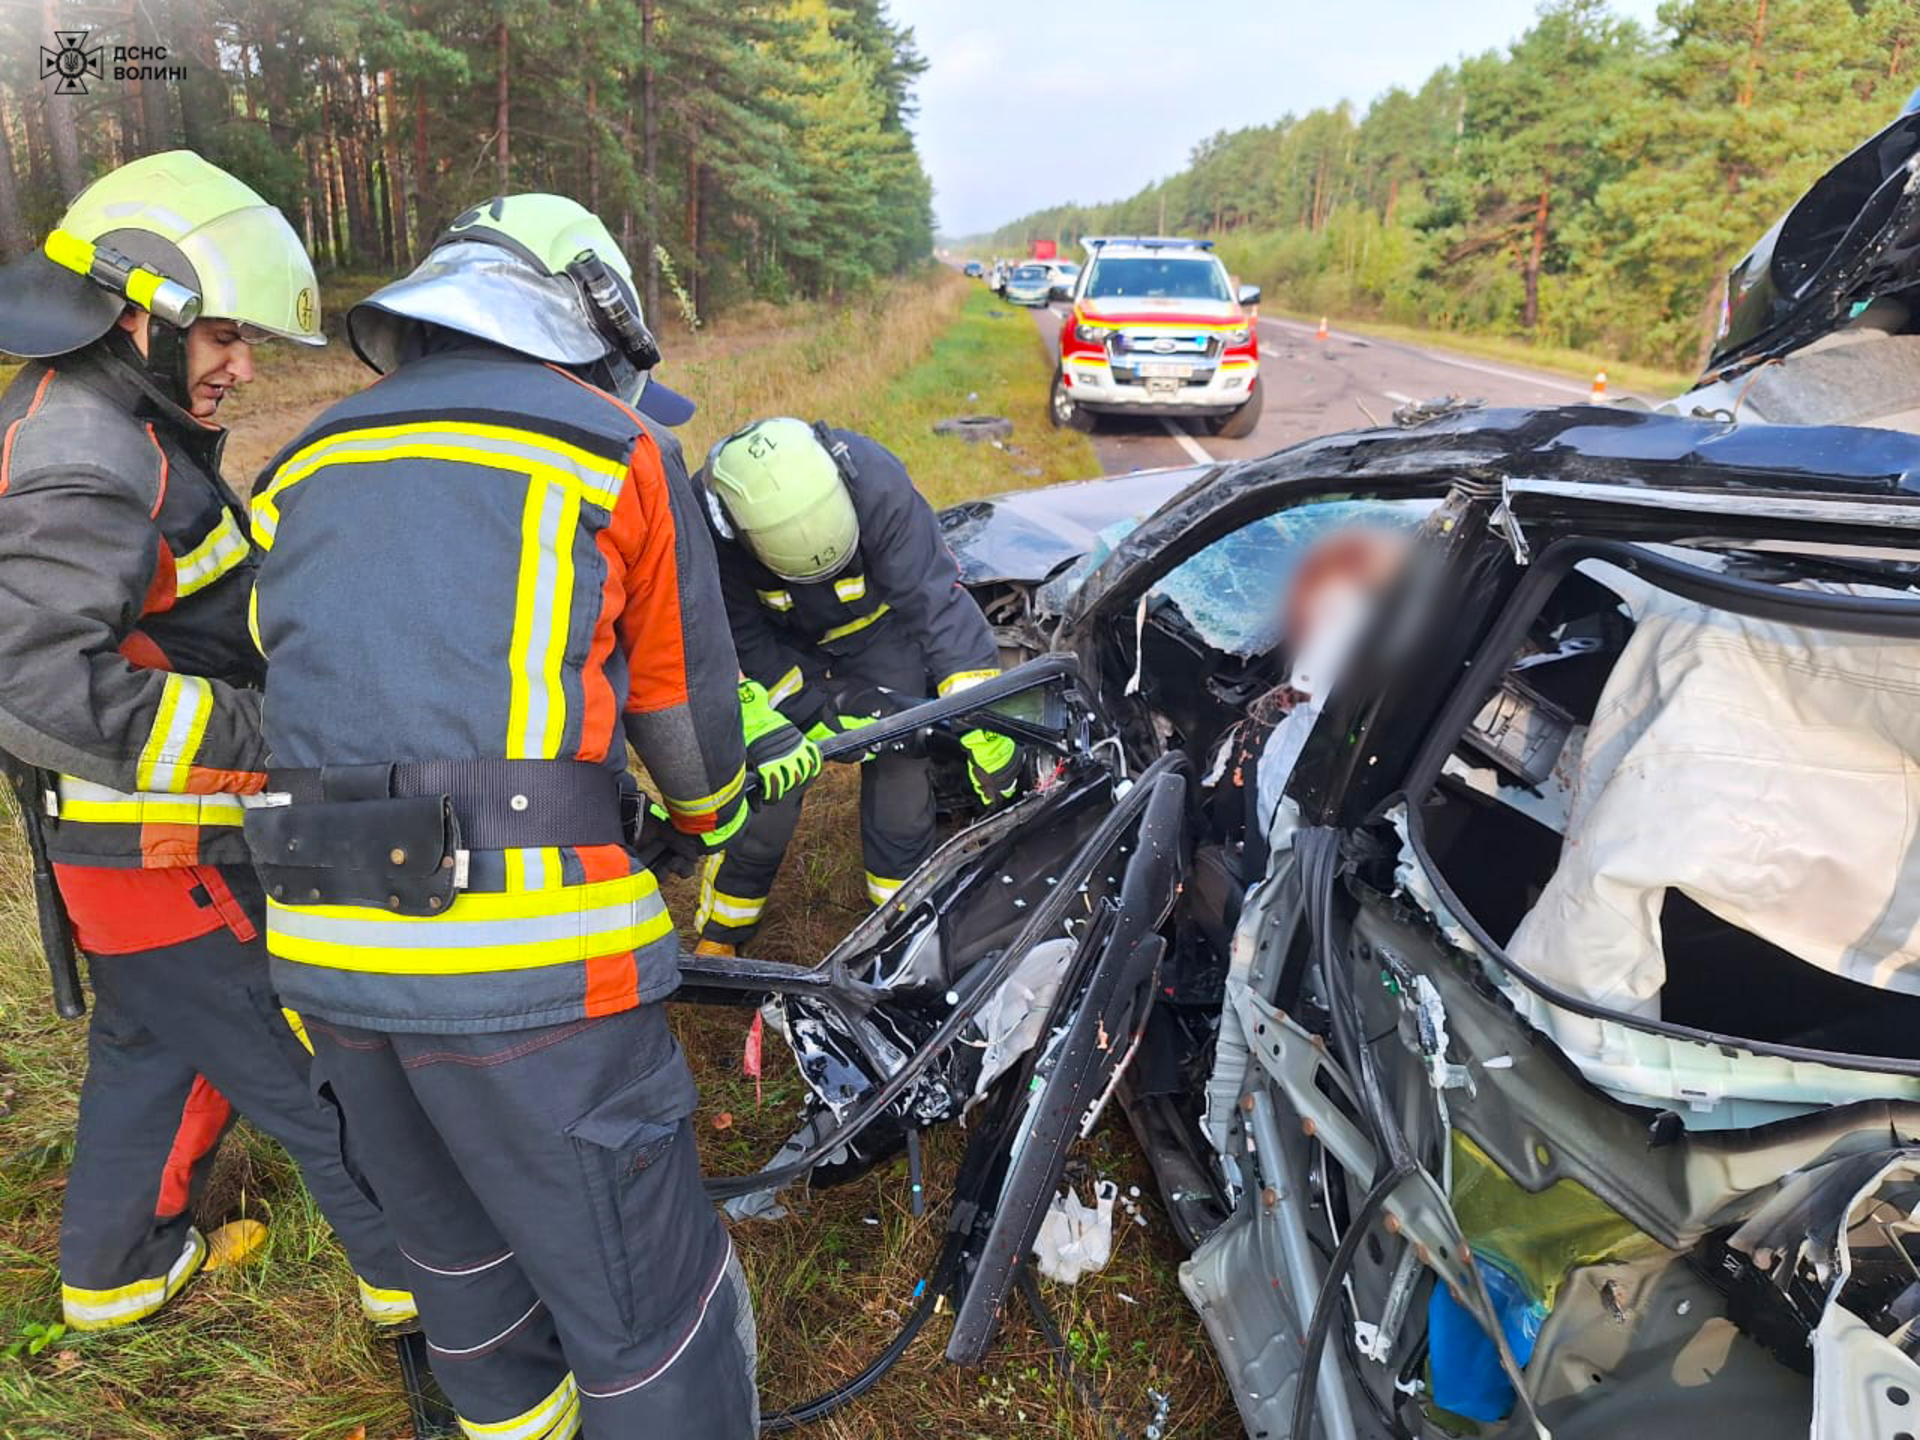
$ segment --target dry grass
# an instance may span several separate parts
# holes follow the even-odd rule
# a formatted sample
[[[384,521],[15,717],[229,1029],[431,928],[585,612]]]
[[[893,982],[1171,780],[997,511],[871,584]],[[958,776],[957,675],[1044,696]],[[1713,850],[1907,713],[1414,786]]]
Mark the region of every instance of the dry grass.
[[[203,1219],[212,1223],[250,1212],[272,1221],[272,1247],[258,1264],[198,1280],[155,1321],[109,1336],[64,1336],[36,1357],[0,1358],[0,1440],[347,1440],[360,1432],[384,1440],[406,1433],[389,1354],[366,1337],[351,1301],[351,1278],[282,1152],[244,1127],[227,1144]],[[732,317],[698,337],[668,334],[665,375],[704,405],[685,437],[694,462],[712,439],[756,415],[787,412],[857,426],[898,451],[935,502],[1090,475],[1098,468],[1084,437],[1049,430],[1043,417],[1047,362],[1022,314],[1000,313],[983,290],[943,271],[890,287],[854,304]],[[773,1406],[814,1394],[855,1372],[893,1334],[944,1228],[944,1193],[964,1137],[943,1133],[928,1146],[928,1215],[911,1217],[901,1167],[886,1167],[842,1189],[788,1196],[793,1218],[735,1227],[761,1315],[763,1390]],[[10,816],[0,817],[0,1345],[58,1316],[57,1229],[83,1054],[83,1031],[52,1018],[33,932],[23,856]],[[1211,1351],[1172,1279],[1177,1250],[1155,1205],[1146,1203],[1147,1226],[1120,1225],[1111,1266],[1050,1299],[1079,1357],[1126,1432],[1138,1434],[1150,1416],[1149,1386],[1173,1394],[1172,1437],[1199,1440],[1238,1433]],[[1109,1433],[1055,1379],[1033,1329],[1016,1315],[982,1370],[958,1370],[941,1360],[947,1322],[936,1321],[877,1392],[808,1432],[832,1440],[1039,1436],[1101,1440]],[[745,1013],[681,1008],[675,1019],[702,1083],[701,1146],[710,1170],[754,1168],[793,1127],[803,1093],[789,1054],[769,1036],[763,1100],[738,1072]],[[758,948],[773,959],[814,957],[863,911],[852,773],[841,771],[816,785]],[[266,351],[260,386],[234,403],[227,474],[241,483],[322,406],[366,379],[343,345],[320,352]],[[975,410],[1010,416],[1017,429],[1006,449],[933,439],[932,420]],[[1102,1173],[1151,1189],[1122,1123],[1109,1120],[1081,1154]],[[668,885],[676,915],[692,914],[686,885]]]

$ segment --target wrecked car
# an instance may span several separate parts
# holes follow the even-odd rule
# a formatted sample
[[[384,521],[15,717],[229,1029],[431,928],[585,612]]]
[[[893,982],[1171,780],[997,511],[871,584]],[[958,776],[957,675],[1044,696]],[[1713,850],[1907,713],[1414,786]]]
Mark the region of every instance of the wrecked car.
[[[772,1418],[777,1430],[815,1418],[873,1386],[946,1297],[950,1360],[979,1363],[1015,1294],[1045,1314],[1027,1271],[1073,1143],[1116,1106],[1140,1141],[1188,1257],[1179,1273],[1252,1437],[1610,1436],[1910,1440],[1920,1429],[1920,439],[1889,429],[1770,424],[1702,403],[1673,414],[1598,407],[1429,411],[1400,426],[1317,439],[1259,461],[1144,474],[954,507],[942,525],[1013,666],[999,678],[863,729],[857,745],[948,745],[947,731],[987,723],[1027,746],[1035,782],[1018,804],[957,829],[918,874],[814,967],[695,956],[685,996],[760,1005],[792,1046],[813,1099],[806,1124],[761,1172],[712,1182],[739,1214],[765,1214],[782,1186],[832,1183],[964,1116],[968,1132],[940,1257],[898,1341],[838,1391]],[[1872,309],[1857,292],[1815,287],[1825,326],[1774,317],[1778,360]],[[1893,184],[1892,225],[1909,216],[1912,144]]]
[[[1897,1436],[1920,1398],[1912,1347],[1920,1294],[1912,1220],[1920,1188],[1920,885],[1908,874],[1920,791],[1920,602],[1911,585],[1920,520],[1920,443],[1894,432],[1754,426],[1573,406],[1453,415],[1415,428],[1347,434],[1194,476],[1052,603],[1046,576],[999,575],[1003,636],[1045,636],[1045,651],[987,686],[903,713],[862,745],[992,719],[1041,756],[1039,785],[1016,806],[957,832],[890,905],[870,915],[815,969],[702,958],[688,967],[695,991],[770,1001],[816,1099],[813,1121],[766,1171],[718,1185],[736,1197],[866,1164],[975,1106],[947,1247],[931,1285],[954,1300],[953,1360],[983,1358],[1073,1145],[1109,1103],[1121,1105],[1152,1162],[1170,1218],[1193,1252],[1180,1276],[1222,1358],[1250,1434],[1418,1435],[1442,1413],[1525,1434],[1615,1434],[1627,1416],[1664,1434],[1732,1416],[1757,1435]],[[1317,640],[1289,649],[1289,593],[1317,548],[1355,526],[1406,538],[1360,603],[1325,607]]]

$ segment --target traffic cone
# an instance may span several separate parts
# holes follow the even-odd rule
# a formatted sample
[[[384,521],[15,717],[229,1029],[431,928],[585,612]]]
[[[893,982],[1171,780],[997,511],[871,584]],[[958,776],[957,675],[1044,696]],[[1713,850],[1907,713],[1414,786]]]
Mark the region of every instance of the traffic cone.
[[[1607,376],[1605,370],[1598,370],[1595,375],[1591,395],[1591,402],[1597,404],[1607,404]]]
[[[1319,341],[1326,341],[1329,337],[1329,327],[1327,317],[1323,315],[1320,319],[1315,338]]]

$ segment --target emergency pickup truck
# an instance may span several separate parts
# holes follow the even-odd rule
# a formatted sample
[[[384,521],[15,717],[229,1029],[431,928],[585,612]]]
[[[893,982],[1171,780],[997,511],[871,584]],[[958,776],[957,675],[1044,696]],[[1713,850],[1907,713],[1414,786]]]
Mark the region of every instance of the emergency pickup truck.
[[[1099,416],[1115,414],[1187,417],[1202,421],[1209,433],[1237,439],[1253,433],[1262,404],[1255,311],[1261,293],[1255,286],[1235,286],[1208,242],[1174,237],[1109,236],[1084,239],[1087,257],[1072,295],[1073,311],[1060,328],[1060,358],[1051,384],[1050,411],[1053,424],[1091,432]]]

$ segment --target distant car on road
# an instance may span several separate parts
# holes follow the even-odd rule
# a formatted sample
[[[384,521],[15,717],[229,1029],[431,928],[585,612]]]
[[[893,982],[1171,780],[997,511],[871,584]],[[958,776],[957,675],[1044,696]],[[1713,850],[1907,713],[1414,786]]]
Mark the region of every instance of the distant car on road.
[[[984,268],[981,262],[977,260],[968,260],[963,267],[963,273],[970,278],[981,278],[984,273]]]
[[[1052,275],[1052,289],[1051,298],[1055,300],[1066,300],[1070,298],[1081,267],[1074,262],[1060,259],[1044,262]]]
[[[1224,266],[1206,242],[1172,237],[1087,237],[1087,261],[1073,292],[1073,311],[1061,326],[1059,362],[1051,385],[1050,412],[1054,424],[1091,432],[1101,414],[1132,414],[1201,419],[1212,434],[1242,439],[1256,428],[1262,405],[1255,312],[1261,291],[1252,285],[1234,288]]]
[[[1004,296],[1011,303],[1036,307],[1047,305],[1053,296],[1054,275],[1045,264],[1033,262],[1018,265],[1011,270],[1005,282]]]

